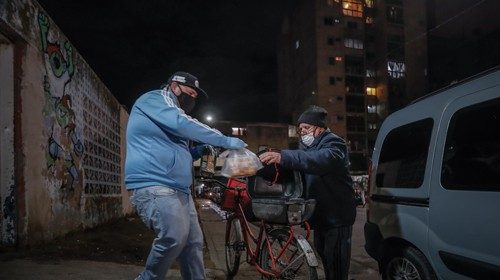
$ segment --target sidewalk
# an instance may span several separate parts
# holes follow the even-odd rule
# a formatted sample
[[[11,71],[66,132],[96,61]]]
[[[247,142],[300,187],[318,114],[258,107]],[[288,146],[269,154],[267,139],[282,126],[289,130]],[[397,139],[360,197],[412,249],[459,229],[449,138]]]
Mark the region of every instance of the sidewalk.
[[[121,264],[109,262],[103,262],[76,260],[46,261],[38,261],[23,259],[17,259],[13,260],[0,262],[0,279],[7,280],[13,279],[34,280],[49,280],[60,279],[83,280],[113,280],[134,279],[142,270],[143,266]],[[225,279],[225,275],[220,271],[212,269],[207,269],[207,279],[215,279],[220,280]],[[165,279],[174,280],[181,280],[179,269],[171,269]]]
[[[199,209],[199,213],[203,230],[205,235],[205,241],[210,257],[214,264],[216,269],[225,273],[226,269],[225,258],[225,222],[223,218],[224,213],[217,213],[217,211],[222,211],[217,207],[213,207],[214,204],[207,200],[206,201],[200,200]],[[245,255],[242,255],[238,273],[233,279],[238,280],[261,279],[261,276],[254,267],[245,262]]]
[[[137,217],[129,217],[118,220],[118,222],[82,232],[74,233],[38,248],[25,252],[10,252],[0,251],[0,279],[4,280],[48,280],[57,279],[92,280],[115,280],[134,279],[142,270],[151,242],[154,237],[153,232],[148,230]],[[216,213],[217,207],[213,207],[209,201],[199,200],[199,214],[203,231],[205,236],[205,250],[204,259],[208,280],[225,280],[225,253],[224,248],[225,222],[220,214]],[[353,243],[350,275],[349,279],[362,280],[380,280],[375,262],[367,256],[363,249],[364,239],[362,235],[362,227],[365,217],[364,209],[358,209],[358,218],[353,228]],[[251,266],[245,262],[242,255],[242,262],[235,280],[241,280],[260,279],[260,274]],[[165,278],[169,280],[182,280],[176,263]],[[322,280],[323,271],[320,266],[319,273]]]
[[[29,280],[46,280],[61,279],[84,280],[113,280],[134,279],[143,269],[154,233],[146,228],[138,217],[123,218],[114,223],[101,226],[95,229],[69,234],[50,243],[23,251],[16,251],[8,250],[0,251],[0,279],[5,280],[16,279]],[[225,279],[224,271],[215,267],[207,248],[205,248],[205,262],[207,279],[214,280],[220,280]],[[165,278],[171,280],[178,280],[182,279],[176,263]]]

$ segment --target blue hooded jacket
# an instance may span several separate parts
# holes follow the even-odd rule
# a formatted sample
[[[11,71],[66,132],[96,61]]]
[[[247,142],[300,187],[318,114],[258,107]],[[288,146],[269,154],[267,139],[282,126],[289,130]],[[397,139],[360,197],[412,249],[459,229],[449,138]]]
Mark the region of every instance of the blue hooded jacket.
[[[179,108],[177,97],[169,90],[154,90],[144,94],[137,100],[132,108],[129,118],[126,133],[126,139],[127,145],[125,165],[125,183],[128,190],[151,186],[167,186],[189,194],[192,181],[192,168],[193,156],[200,156],[196,152],[192,154],[189,148],[189,140],[208,144],[229,149],[238,149],[244,147],[244,142],[237,138],[228,137],[193,118],[185,114],[183,110]]]

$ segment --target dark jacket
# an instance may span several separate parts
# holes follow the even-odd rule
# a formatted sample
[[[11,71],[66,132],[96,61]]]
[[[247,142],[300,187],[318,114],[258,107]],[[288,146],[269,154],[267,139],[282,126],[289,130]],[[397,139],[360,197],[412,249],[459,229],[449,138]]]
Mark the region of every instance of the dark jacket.
[[[349,163],[347,148],[344,140],[328,130],[317,137],[310,147],[303,146],[298,150],[281,150],[281,164],[283,168],[298,170],[304,175],[306,188],[306,197],[316,199],[316,207],[312,217],[309,221],[313,228],[322,228],[327,229],[340,226],[353,225],[356,214],[356,206],[352,182],[348,169]]]

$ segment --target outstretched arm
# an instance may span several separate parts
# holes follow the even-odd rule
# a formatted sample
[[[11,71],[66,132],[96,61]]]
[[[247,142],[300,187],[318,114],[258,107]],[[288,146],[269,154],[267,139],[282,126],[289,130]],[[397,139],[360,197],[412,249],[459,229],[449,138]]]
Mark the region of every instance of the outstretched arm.
[[[137,108],[145,114],[160,127],[178,136],[202,143],[206,143],[214,146],[223,147],[227,149],[239,149],[245,147],[246,144],[238,138],[231,137],[227,137],[217,130],[212,128],[185,114],[183,110],[179,109],[165,91],[157,91],[149,96],[149,97],[139,104],[136,104]]]

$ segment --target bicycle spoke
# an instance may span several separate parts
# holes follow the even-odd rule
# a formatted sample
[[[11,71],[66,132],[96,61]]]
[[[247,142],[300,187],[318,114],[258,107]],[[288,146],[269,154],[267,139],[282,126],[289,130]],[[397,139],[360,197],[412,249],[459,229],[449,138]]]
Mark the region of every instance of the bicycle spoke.
[[[302,251],[300,247],[298,247],[296,239],[294,238],[289,241],[290,233],[284,230],[277,230],[273,232],[269,232],[269,243],[263,244],[263,250],[267,250],[261,259],[262,268],[264,269],[278,273],[278,279],[317,279],[317,275],[316,268],[308,265],[306,258],[306,253]],[[272,277],[268,279],[276,279]]]

